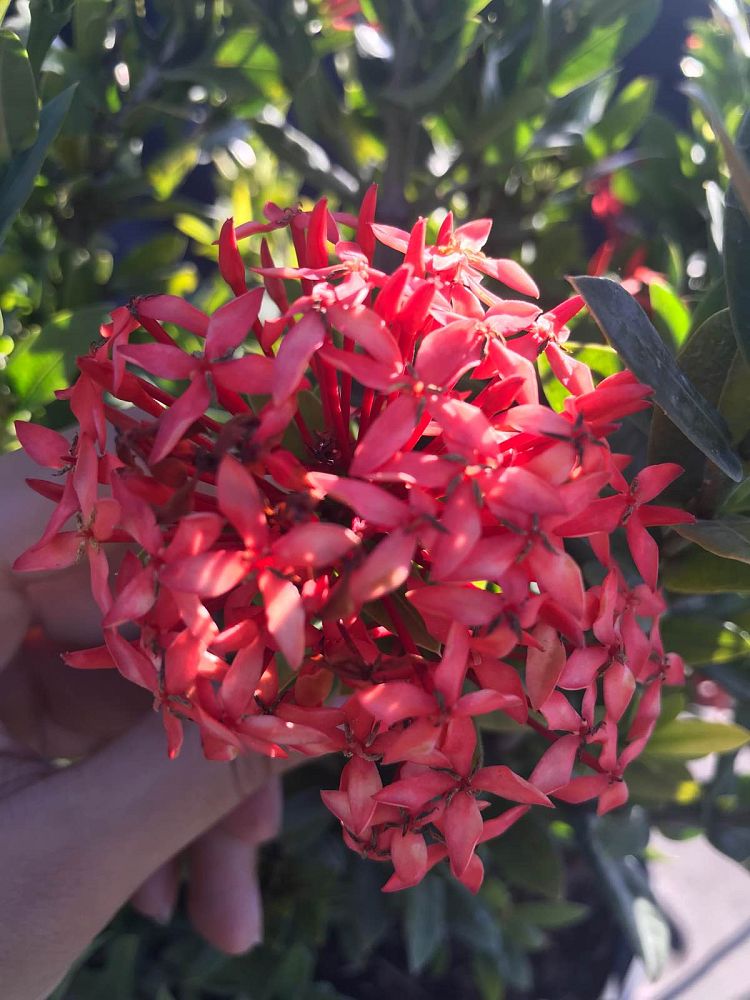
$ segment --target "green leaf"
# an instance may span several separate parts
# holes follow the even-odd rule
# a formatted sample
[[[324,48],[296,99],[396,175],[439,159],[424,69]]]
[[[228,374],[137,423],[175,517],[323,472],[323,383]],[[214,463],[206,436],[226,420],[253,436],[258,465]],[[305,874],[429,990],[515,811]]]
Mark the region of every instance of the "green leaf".
[[[614,858],[606,851],[597,834],[590,817],[586,817],[578,826],[583,848],[590,858],[600,881],[600,885],[613,913],[633,950],[643,961],[649,979],[656,979],[662,972],[670,953],[670,930],[666,920],[642,886],[636,884],[630,875],[627,859]]]
[[[111,7],[111,0],[77,0],[73,9],[73,30],[76,50],[86,59],[101,58]]]
[[[580,276],[569,279],[574,288],[582,295],[601,330],[637,378],[654,388],[654,399],[676,426],[728,476],[738,483],[743,477],[741,464],[731,445],[725,423],[714,407],[702,397],[677,366],[675,360],[635,299],[617,283],[607,278]]]
[[[459,883],[451,880],[446,887],[449,895],[447,915],[452,935],[459,939],[468,949],[497,963],[505,964],[505,954],[502,930],[499,923],[481,895],[473,895]]]
[[[689,760],[701,757],[711,753],[723,753],[739,749],[750,741],[750,731],[736,724],[709,721],[696,718],[674,720],[663,726],[657,726],[644,752],[645,757],[665,757]]]
[[[626,148],[642,125],[652,107],[656,91],[656,82],[641,76],[630,82],[617,96],[611,104],[601,122],[584,136],[586,144],[598,158],[608,152],[616,152]]]
[[[30,0],[31,23],[29,33],[27,46],[29,57],[35,76],[39,77],[43,61],[52,43],[62,29],[70,20],[75,0]]]
[[[720,512],[723,514],[736,514],[747,513],[750,509],[750,477],[747,478],[735,488],[731,492],[724,500],[721,505]]]
[[[14,156],[3,172],[0,181],[0,244],[19,210],[23,207],[33,188],[34,183],[44,161],[49,147],[58,133],[70,106],[76,88],[74,84],[48,102],[42,109],[39,120],[39,132],[36,140],[30,148]]]
[[[500,838],[490,843],[492,854],[504,879],[511,884],[540,893],[550,898],[558,898],[562,892],[563,874],[561,859],[545,825],[533,817],[527,816],[514,825]]]
[[[445,940],[447,931],[445,916],[446,903],[445,896],[445,882],[440,878],[434,875],[426,878],[418,885],[406,891],[404,918],[404,940],[407,953],[408,967],[411,974],[419,974],[428,964]]]
[[[736,517],[719,520],[696,521],[695,523],[675,526],[675,530],[684,537],[710,552],[723,557],[750,564],[750,518]]]
[[[659,281],[653,281],[649,288],[650,303],[654,313],[664,324],[676,346],[680,347],[688,335],[691,325],[691,316],[688,308],[669,284]]]
[[[716,593],[750,593],[750,568],[744,564],[715,555],[699,548],[691,548],[676,556],[666,560],[662,565],[664,585],[670,590],[679,593],[703,594]]]
[[[514,908],[514,914],[526,921],[544,929],[556,929],[573,925],[582,921],[590,914],[590,908],[582,903],[562,901],[532,902],[517,904]]]
[[[38,134],[39,120],[38,98],[33,74],[27,53],[17,35],[7,30],[0,30],[0,163],[7,163],[13,155],[26,149],[33,144]]]
[[[7,11],[10,4],[10,0],[0,0],[0,21],[1,23]]]
[[[295,942],[285,949],[282,961],[278,962],[275,973],[272,978],[272,996],[279,999],[289,997],[303,997],[313,980],[315,967],[315,958],[310,948],[301,942]]]
[[[8,360],[5,372],[8,382],[20,405],[33,411],[53,401],[55,391],[67,386],[75,371],[75,357],[87,351],[91,343],[98,340],[100,323],[106,318],[107,306],[99,304],[83,308],[73,313],[69,311],[58,313],[40,330],[20,341]]]
[[[448,43],[443,54],[436,62],[429,73],[412,85],[393,89],[388,88],[381,93],[385,100],[411,110],[422,109],[429,106],[455,78],[460,69],[479,48],[487,37],[487,32],[476,23],[467,23]]]
[[[732,180],[732,189],[748,220],[750,220],[750,168],[742,153],[732,141],[723,124],[721,113],[710,96],[697,84],[691,81],[682,85],[680,89],[697,103],[708,120],[723,149]],[[747,115],[740,133],[746,141],[748,120]]]
[[[685,505],[692,502],[702,515],[713,513],[722,494],[729,487],[726,478],[717,473],[715,468],[662,411],[657,409],[652,418],[649,446],[649,463],[656,463],[674,460],[677,455],[685,473],[665,490],[664,499]],[[737,354],[736,343],[728,310],[724,309],[705,320],[689,337],[678,354],[676,361],[679,368],[708,403],[718,407],[723,416],[734,406],[728,401],[723,406],[721,401],[727,391]]]
[[[733,183],[728,192],[725,200],[723,250],[724,267],[728,301],[734,330],[738,345],[746,361],[750,360],[750,222],[747,203],[741,203],[742,188],[738,186],[733,174]],[[750,116],[746,115],[738,135],[738,157],[746,157],[750,143]]]
[[[550,93],[557,98],[563,97],[572,91],[584,85],[599,75],[610,70],[615,63],[622,36],[628,19],[623,15],[610,24],[594,27],[587,36],[567,57],[561,68],[555,74],[549,84]]]
[[[741,453],[746,458],[743,446],[750,431],[750,407],[747,402],[750,397],[750,368],[738,349],[728,367],[718,406],[720,412],[727,423],[730,431],[732,441],[742,449]]]
[[[661,621],[661,632],[665,647],[680,654],[688,664],[696,666],[714,663],[722,663],[750,656],[750,634],[733,623],[723,621],[705,614],[685,614],[670,612]]]

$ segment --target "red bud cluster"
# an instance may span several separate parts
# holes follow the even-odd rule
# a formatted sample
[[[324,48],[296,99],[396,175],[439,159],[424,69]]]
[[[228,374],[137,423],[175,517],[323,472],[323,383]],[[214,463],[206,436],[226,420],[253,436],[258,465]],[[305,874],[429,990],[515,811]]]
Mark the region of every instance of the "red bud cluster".
[[[409,233],[374,223],[375,189],[369,191],[357,217],[331,213],[323,199],[309,212],[266,206],[267,222],[223,225],[218,266],[233,296],[210,316],[175,295],[143,297],[115,310],[66,397],[79,424],[75,443],[42,425],[18,424],[19,439],[31,456],[58,476],[31,484],[56,505],[42,539],[16,562],[17,570],[47,570],[89,559],[93,594],[103,614],[103,645],[66,656],[73,668],[112,668],[152,693],[163,718],[171,756],[179,753],[184,721],[198,725],[207,757],[224,759],[252,750],[274,756],[340,753],[346,757],[339,790],[322,792],[353,850],[394,864],[387,890],[413,885],[446,856],[456,877],[475,890],[484,874],[476,845],[500,834],[531,807],[598,799],[601,813],[626,801],[625,768],[644,748],[658,716],[662,683],[680,683],[683,664],[663,651],[659,633],[658,550],[648,528],[690,520],[690,515],[649,502],[681,471],[675,464],[652,466],[627,482],[629,456],[613,453],[607,439],[623,417],[645,407],[650,390],[625,371],[594,385],[590,369],[565,351],[566,323],[583,305],[576,297],[545,313],[526,298],[502,298],[484,284],[486,276],[533,298],[537,286],[518,264],[483,254],[491,223],[481,219],[455,228],[448,214],[431,246],[421,219]],[[544,750],[530,775],[521,776],[502,764],[484,765],[478,718],[498,712],[535,731]],[[299,266],[275,267],[264,239],[250,289],[236,240],[287,227]],[[542,353],[569,394],[559,414],[542,402],[535,361]],[[602,568],[599,585],[587,587],[567,539],[585,539]],[[622,531],[643,582],[618,564],[609,539]],[[391,274],[374,266],[376,240],[403,256]],[[128,543],[115,575],[108,565],[109,542]]]

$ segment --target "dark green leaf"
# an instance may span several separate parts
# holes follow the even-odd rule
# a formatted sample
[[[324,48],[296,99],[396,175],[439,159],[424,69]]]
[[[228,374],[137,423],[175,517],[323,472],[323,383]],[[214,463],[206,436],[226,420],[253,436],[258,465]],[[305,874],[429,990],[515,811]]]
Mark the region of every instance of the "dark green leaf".
[[[38,100],[34,77],[27,53],[17,35],[7,30],[0,30],[0,163],[6,164],[13,155],[27,149],[34,143],[38,132],[39,118]]]
[[[505,958],[502,932],[498,921],[481,896],[473,895],[459,883],[452,881],[446,886],[449,894],[447,914],[452,934],[472,951],[498,963],[504,963]]]
[[[691,548],[663,562],[663,582],[667,588],[679,593],[705,594],[714,593],[750,593],[750,568],[744,564],[715,555],[699,548]]]
[[[728,488],[728,482],[662,411],[657,408],[652,417],[649,447],[649,462],[654,463],[673,461],[677,455],[685,473],[665,490],[664,499],[684,505],[691,504],[702,515],[713,513],[722,494]],[[723,415],[725,411],[721,402],[737,352],[735,339],[728,310],[724,309],[708,318],[689,337],[677,356],[676,364],[708,403],[718,407]]]
[[[674,528],[679,534],[710,552],[728,559],[732,559],[745,563],[750,563],[750,518],[735,517],[718,520],[698,521],[692,524],[679,525]]]
[[[582,903],[562,901],[532,902],[518,904],[514,908],[514,913],[525,921],[544,929],[556,929],[573,925],[582,921],[589,915],[590,908]]]
[[[418,974],[426,967],[437,951],[445,941],[447,930],[445,918],[445,882],[435,875],[426,877],[419,885],[405,891],[404,935],[409,971],[413,974]]]
[[[31,23],[29,33],[27,47],[30,60],[35,74],[38,79],[43,61],[52,43],[62,29],[70,21],[75,0],[30,0]]]
[[[590,820],[587,816],[580,831],[583,846],[590,857],[600,881],[600,885],[613,913],[634,951],[643,961],[648,977],[655,980],[663,969],[670,952],[670,931],[666,920],[650,898],[634,889],[632,882],[628,877],[627,861],[611,857],[599,839]]]
[[[629,367],[642,382],[653,386],[655,400],[678,428],[726,474],[736,482],[742,479],[742,466],[731,445],[725,423],[715,408],[702,397],[677,366],[675,360],[635,299],[617,283],[607,278],[580,276],[569,279],[574,288],[582,295],[601,330]]]
[[[504,835],[491,843],[492,854],[504,879],[511,884],[540,893],[551,898],[557,898],[561,894],[563,876],[561,859],[545,825],[533,817],[527,816],[517,823]]]
[[[42,108],[39,121],[39,132],[36,140],[30,148],[14,156],[3,173],[0,189],[0,244],[14,218],[29,197],[50,145],[55,138],[69,109],[75,90],[75,85],[68,88],[51,100]]]

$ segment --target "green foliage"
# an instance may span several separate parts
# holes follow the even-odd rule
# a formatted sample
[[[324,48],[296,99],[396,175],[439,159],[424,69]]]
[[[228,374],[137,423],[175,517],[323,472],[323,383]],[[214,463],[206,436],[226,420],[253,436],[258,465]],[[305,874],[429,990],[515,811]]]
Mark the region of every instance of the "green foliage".
[[[685,376],[638,304],[622,287],[609,279],[581,276],[570,280],[574,287],[583,297],[604,335],[635,375],[644,383],[653,385],[655,402],[691,442],[713,461],[724,474],[738,482],[742,479],[742,464],[732,448],[727,429],[720,415],[700,394]]]

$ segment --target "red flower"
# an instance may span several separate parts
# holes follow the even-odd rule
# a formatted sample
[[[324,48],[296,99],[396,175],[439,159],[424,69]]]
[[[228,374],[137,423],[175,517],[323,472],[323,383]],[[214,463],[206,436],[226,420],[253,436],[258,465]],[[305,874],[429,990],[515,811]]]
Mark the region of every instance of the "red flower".
[[[658,716],[661,686],[682,680],[682,662],[663,650],[658,623],[665,606],[657,591],[658,549],[647,528],[690,520],[689,514],[649,502],[681,471],[674,464],[645,468],[629,484],[622,475],[630,457],[612,453],[608,439],[621,418],[648,405],[649,390],[625,371],[596,384],[588,368],[565,354],[566,324],[583,305],[577,296],[544,313],[532,302],[502,298],[483,284],[487,277],[533,296],[537,287],[518,263],[484,256],[489,220],[454,226],[448,214],[432,247],[425,244],[425,219],[408,232],[374,224],[375,188],[371,188],[357,217],[331,213],[324,199],[309,211],[265,206],[266,222],[221,227],[218,267],[232,296],[210,316],[175,295],[145,296],[115,310],[102,331],[104,343],[79,360],[80,376],[60,397],[68,399],[81,431],[73,445],[53,430],[20,423],[18,437],[30,455],[60,478],[31,484],[56,505],[42,538],[15,563],[18,570],[51,570],[86,556],[91,566],[92,589],[103,613],[103,644],[65,658],[76,669],[111,668],[151,693],[164,721],[169,754],[179,753],[185,723],[199,727],[206,756],[223,760],[244,752],[347,755],[338,790],[322,792],[349,846],[366,857],[394,863],[386,891],[412,886],[446,858],[455,876],[474,892],[484,877],[477,846],[509,829],[530,807],[597,799],[600,813],[626,801],[626,767],[644,749]],[[498,711],[536,732],[545,748],[527,780],[499,761],[484,765],[475,718]],[[288,228],[297,266],[276,267],[261,243],[261,286],[250,288],[237,239]],[[535,363],[541,351],[570,395],[561,414],[541,404]],[[607,576],[592,586],[565,540],[586,537]],[[631,582],[617,563],[609,536],[623,533],[644,583]],[[390,275],[372,266],[376,237],[404,255]],[[105,543],[127,543],[127,553],[111,580]]]

